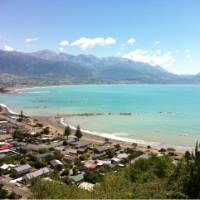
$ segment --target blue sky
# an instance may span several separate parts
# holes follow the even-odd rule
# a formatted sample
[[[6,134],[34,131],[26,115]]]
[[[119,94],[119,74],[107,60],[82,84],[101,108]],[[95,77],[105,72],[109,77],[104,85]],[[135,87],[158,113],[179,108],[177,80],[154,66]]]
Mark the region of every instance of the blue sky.
[[[128,58],[137,61],[145,62],[154,65],[160,65],[169,71],[182,74],[192,74],[200,72],[200,0],[99,0],[28,0],[0,0],[0,48],[10,51],[14,49],[18,51],[30,52],[45,49],[50,49],[58,52],[61,51],[75,55],[80,53],[91,54],[98,56],[119,56]]]

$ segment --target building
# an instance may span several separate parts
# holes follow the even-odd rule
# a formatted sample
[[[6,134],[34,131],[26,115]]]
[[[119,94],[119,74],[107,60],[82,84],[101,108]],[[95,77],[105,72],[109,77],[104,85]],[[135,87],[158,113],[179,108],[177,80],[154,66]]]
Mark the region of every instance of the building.
[[[65,152],[66,154],[71,155],[77,155],[77,149],[67,148]]]
[[[127,159],[129,155],[130,154],[124,153],[119,153],[117,156],[117,158],[122,159]]]
[[[64,155],[64,160],[70,164],[72,164],[73,166],[75,159],[76,161],[76,156],[66,155]]]
[[[88,147],[91,143],[86,141],[74,141],[76,142],[71,142],[71,146],[72,144],[75,148],[79,149],[80,148],[84,148]]]
[[[109,150],[113,148],[112,146],[107,145],[105,146],[100,146],[94,147],[94,152],[96,153],[100,153],[98,154],[103,153],[104,153]]]
[[[19,177],[24,175],[30,172],[32,168],[31,167],[30,165],[26,164],[25,165],[21,165],[17,167],[14,168],[12,174],[13,177]]]
[[[30,180],[34,178],[40,177],[41,176],[45,176],[49,174],[52,170],[47,167],[43,167],[45,168],[42,168],[31,173],[26,174],[24,177],[25,180]]]
[[[111,161],[112,160],[96,160],[97,166],[101,166],[106,165],[110,166],[112,164]]]
[[[51,160],[50,163],[51,164],[53,168],[60,170],[64,168],[64,165],[60,160],[54,159],[55,160]]]
[[[95,169],[97,166],[97,164],[93,163],[88,163],[90,164],[85,164],[84,167],[88,169]]]
[[[83,183],[80,183],[78,187],[85,190],[92,191],[94,186],[94,184],[86,182],[81,182]]]
[[[84,178],[84,174],[77,174],[79,175],[69,176],[69,177],[72,181],[77,182],[75,183],[82,181]]]
[[[13,145],[8,143],[3,143],[5,144],[0,145],[0,150],[5,150],[9,149],[13,147]]]
[[[114,163],[118,163],[122,160],[119,158],[115,157],[111,159]]]
[[[53,156],[53,153],[51,152],[47,152],[45,153],[39,154],[35,157],[37,157],[37,159],[41,159],[51,156]]]
[[[15,165],[11,164],[6,164],[4,163],[0,168],[0,169],[4,170],[8,170],[15,167]]]

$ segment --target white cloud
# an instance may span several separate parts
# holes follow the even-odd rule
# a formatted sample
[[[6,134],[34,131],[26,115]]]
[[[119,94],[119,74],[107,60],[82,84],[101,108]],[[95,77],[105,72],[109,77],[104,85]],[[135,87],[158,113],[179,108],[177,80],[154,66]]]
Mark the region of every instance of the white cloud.
[[[128,44],[132,44],[136,42],[136,39],[134,38],[129,38],[127,41]]]
[[[64,51],[64,48],[63,47],[59,47],[59,51],[62,52]]]
[[[62,41],[58,44],[62,47],[68,46],[69,45],[69,41],[65,40]]]
[[[167,67],[172,65],[174,61],[173,56],[172,58],[171,52],[167,52],[163,54],[162,54],[160,49],[157,50],[153,52],[151,51],[147,51],[140,49],[135,49],[137,50],[128,53],[122,56],[122,57],[130,59],[134,61],[146,63],[150,64],[154,66],[159,65],[157,66],[162,66]]]
[[[34,37],[36,38],[27,38],[25,39],[25,43],[31,43],[38,40],[38,38]]]
[[[160,44],[160,40],[159,42],[158,40],[154,42],[155,45],[159,45]]]
[[[11,47],[11,46],[5,45],[4,47],[5,51],[10,51],[8,52],[13,51],[15,50]]]
[[[190,59],[192,55],[191,56],[191,52],[190,49],[185,49],[184,52],[186,58],[189,59]]]
[[[83,37],[71,43],[72,46],[77,46],[83,50],[89,49],[94,47],[97,46],[102,46],[111,45],[116,43],[116,40],[115,39],[110,37],[104,38],[89,38]]]

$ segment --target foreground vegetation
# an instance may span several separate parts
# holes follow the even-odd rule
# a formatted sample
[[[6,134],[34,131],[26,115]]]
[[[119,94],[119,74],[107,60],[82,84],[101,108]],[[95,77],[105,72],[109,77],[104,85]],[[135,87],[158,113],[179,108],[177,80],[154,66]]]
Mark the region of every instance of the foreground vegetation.
[[[178,161],[175,165],[170,158],[166,156],[157,157],[156,155],[152,155],[152,157],[148,159],[138,159],[136,162],[117,172],[110,173],[104,176],[103,180],[98,184],[96,184],[92,192],[80,189],[75,185],[69,185],[62,183],[51,181],[36,180],[31,187],[33,194],[33,198],[68,198],[72,199],[89,198],[107,198],[105,199],[137,198],[200,198],[200,153],[199,146],[197,143],[194,155],[186,152],[182,160]]]

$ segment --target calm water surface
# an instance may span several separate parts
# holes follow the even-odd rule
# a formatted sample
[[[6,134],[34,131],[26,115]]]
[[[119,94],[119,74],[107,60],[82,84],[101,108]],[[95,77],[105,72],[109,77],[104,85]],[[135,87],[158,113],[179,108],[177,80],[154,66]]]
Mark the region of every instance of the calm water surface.
[[[141,139],[147,141],[157,142],[163,145],[169,144],[170,145],[193,146],[196,140],[200,140],[200,86],[196,85],[75,85],[70,86],[57,86],[51,87],[26,89],[22,90],[17,94],[0,94],[0,102],[5,104],[15,111],[23,110],[30,115],[52,115],[61,114],[84,113],[101,113],[101,115],[87,116],[82,116],[66,117],[66,121],[74,125],[80,124],[82,128],[99,132],[104,132],[121,137],[136,139]],[[120,115],[120,113],[130,113],[130,115]]]

